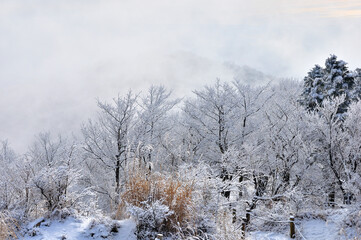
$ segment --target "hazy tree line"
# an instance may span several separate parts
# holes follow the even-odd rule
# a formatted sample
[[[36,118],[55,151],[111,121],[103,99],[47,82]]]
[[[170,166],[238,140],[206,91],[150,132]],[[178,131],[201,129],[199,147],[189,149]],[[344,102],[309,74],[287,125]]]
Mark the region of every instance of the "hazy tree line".
[[[276,211],[281,206],[284,212],[296,212],[360,203],[361,177],[361,124],[361,105],[359,101],[361,85],[361,70],[348,70],[346,63],[333,55],[327,59],[324,68],[317,65],[308,73],[303,82],[284,80],[259,87],[248,86],[236,79],[232,82],[224,82],[220,80],[194,91],[192,98],[174,99],[170,91],[161,86],[151,86],[146,93],[134,93],[130,91],[124,96],[117,96],[110,102],[98,101],[98,115],[81,126],[82,136],[56,136],[49,132],[39,134],[25,154],[21,155],[14,152],[7,141],[2,141],[0,149],[0,211],[9,211],[18,219],[30,219],[59,210],[90,212],[101,209],[105,214],[112,215],[122,201],[122,195],[134,167],[160,173],[166,176],[173,176],[184,181],[194,181],[194,192],[200,193],[193,196],[194,208],[204,221],[195,226],[201,228],[203,232],[212,232],[220,218],[217,214],[222,209],[230,209],[236,216],[248,207],[252,209],[266,209],[271,212]]]

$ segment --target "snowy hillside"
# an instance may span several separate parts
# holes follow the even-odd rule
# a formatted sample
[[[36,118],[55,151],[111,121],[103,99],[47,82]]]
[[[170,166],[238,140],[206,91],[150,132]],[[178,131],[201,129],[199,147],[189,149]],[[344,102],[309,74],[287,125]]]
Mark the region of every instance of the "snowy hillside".
[[[82,240],[99,239],[130,240],[136,240],[135,229],[136,231],[136,224],[134,220],[128,219],[119,221],[107,219],[99,220],[92,218],[87,218],[83,217],[77,218],[70,217],[64,220],[50,220],[38,219],[29,224],[22,230],[23,234],[21,239],[28,240]],[[354,229],[343,229],[342,227],[347,218],[348,212],[346,209],[341,211],[337,211],[326,219],[305,219],[296,223],[297,233],[297,238],[305,240],[337,240],[358,239],[361,235]],[[246,233],[246,239],[251,240],[289,240],[289,232],[278,233],[276,232],[252,231]]]
[[[100,222],[92,218],[76,218],[70,217],[64,220],[43,220],[39,219],[29,224],[24,231],[26,231],[21,238],[27,240],[53,240],[66,239],[70,240],[101,239],[115,239],[134,240],[137,238],[134,234],[135,226],[136,228],[135,222],[129,219],[121,221],[109,220]],[[38,226],[34,226],[34,224],[38,224]]]

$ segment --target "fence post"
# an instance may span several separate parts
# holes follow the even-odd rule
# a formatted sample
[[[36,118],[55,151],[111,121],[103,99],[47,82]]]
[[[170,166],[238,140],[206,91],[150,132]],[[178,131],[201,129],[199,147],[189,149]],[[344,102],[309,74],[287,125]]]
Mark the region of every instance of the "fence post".
[[[295,238],[295,231],[294,216],[292,215],[290,215],[290,238]]]
[[[247,208],[246,211],[246,218],[248,224],[250,221],[250,215],[251,211],[250,208]]]

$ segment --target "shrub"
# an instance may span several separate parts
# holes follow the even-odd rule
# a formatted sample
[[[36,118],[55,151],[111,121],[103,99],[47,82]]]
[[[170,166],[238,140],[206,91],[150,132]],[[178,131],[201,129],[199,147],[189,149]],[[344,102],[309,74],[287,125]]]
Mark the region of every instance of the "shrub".
[[[90,188],[81,188],[77,185],[81,176],[80,171],[71,169],[67,166],[60,166],[56,167],[43,168],[39,173],[34,176],[32,180],[32,186],[40,207],[43,207],[45,212],[49,215],[54,215],[53,212],[60,212],[64,213],[68,211],[79,210],[78,206],[81,206],[81,201],[86,199],[88,206],[93,194]]]
[[[174,214],[174,212],[170,211],[168,206],[164,205],[161,201],[157,200],[154,202],[143,202],[141,207],[129,206],[128,210],[131,215],[136,217],[138,222],[137,225],[137,235],[138,239],[154,239],[155,234],[158,233],[163,232],[163,230],[166,226],[164,222],[169,219],[170,216]]]
[[[189,222],[192,214],[190,214],[193,204],[192,202],[193,182],[185,182],[173,177],[168,178],[160,174],[153,173],[149,173],[139,170],[131,174],[125,186],[125,191],[122,193],[121,198],[128,206],[129,213],[137,219],[138,223],[138,237],[141,237],[141,234],[146,234],[147,237],[151,237],[149,232],[158,233],[163,232],[164,234],[177,231],[177,226],[185,226],[188,220]]]
[[[11,239],[18,239],[18,237],[16,233],[17,231],[17,229],[16,229],[18,225],[15,219],[12,218],[8,213],[4,212],[0,212],[0,240]]]

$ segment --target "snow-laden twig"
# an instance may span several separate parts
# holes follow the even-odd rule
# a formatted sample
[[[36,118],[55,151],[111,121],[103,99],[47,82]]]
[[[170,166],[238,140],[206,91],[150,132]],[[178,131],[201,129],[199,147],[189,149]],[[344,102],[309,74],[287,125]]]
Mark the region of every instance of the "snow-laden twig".
[[[298,232],[302,238],[302,239],[307,240],[303,235],[300,230],[295,223],[295,227]]]

